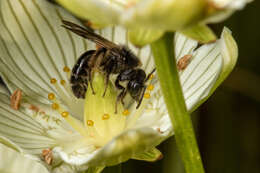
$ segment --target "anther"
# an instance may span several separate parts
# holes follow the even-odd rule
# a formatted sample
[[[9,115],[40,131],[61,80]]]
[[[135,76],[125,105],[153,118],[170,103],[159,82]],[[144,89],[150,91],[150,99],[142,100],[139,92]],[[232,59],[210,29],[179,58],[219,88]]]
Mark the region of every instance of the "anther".
[[[56,110],[59,109],[59,105],[57,103],[53,103],[52,105],[52,109]]]
[[[70,68],[66,66],[63,68],[64,73],[65,72],[70,72]]]
[[[20,109],[19,108],[22,95],[22,91],[18,89],[16,90],[15,90],[13,94],[12,94],[10,99],[11,103],[11,107],[16,110]]]
[[[102,120],[106,120],[110,118],[109,114],[105,114],[102,116]]]
[[[65,118],[68,117],[69,113],[65,111],[61,113],[61,116]]]
[[[54,100],[55,99],[55,95],[53,93],[49,93],[48,96],[49,101],[50,100]]]
[[[178,60],[177,65],[177,69],[180,71],[186,70],[184,69],[187,67],[191,60],[192,56],[191,54],[186,54],[188,55],[185,55],[181,58]]]
[[[121,113],[126,116],[129,115],[130,112],[126,109]]]
[[[49,149],[46,149],[42,150],[42,157],[43,157],[45,162],[49,165],[52,163],[53,159],[52,151],[49,147]]]
[[[61,80],[60,83],[61,85],[65,85],[66,81],[65,80]]]
[[[93,126],[94,124],[95,123],[91,120],[87,120],[87,125],[89,126]]]
[[[147,88],[147,90],[151,91],[155,88],[154,87],[153,85],[149,85]]]
[[[58,81],[54,78],[52,78],[50,81],[51,84],[54,84]]]
[[[145,93],[144,96],[144,98],[149,99],[150,97],[150,93]]]

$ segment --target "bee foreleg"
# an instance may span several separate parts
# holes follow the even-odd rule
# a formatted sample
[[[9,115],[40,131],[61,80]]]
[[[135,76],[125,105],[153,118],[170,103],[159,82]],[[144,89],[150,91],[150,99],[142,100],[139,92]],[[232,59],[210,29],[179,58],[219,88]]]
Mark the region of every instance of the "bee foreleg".
[[[90,85],[92,92],[93,95],[95,95],[95,93],[92,82],[93,71],[94,70],[90,69],[88,71],[88,77]]]
[[[123,89],[117,97],[115,108],[115,114],[117,114],[117,106],[119,102],[120,100],[123,105],[124,105],[124,104],[123,100],[126,95],[126,93],[127,93],[125,88],[123,88]]]

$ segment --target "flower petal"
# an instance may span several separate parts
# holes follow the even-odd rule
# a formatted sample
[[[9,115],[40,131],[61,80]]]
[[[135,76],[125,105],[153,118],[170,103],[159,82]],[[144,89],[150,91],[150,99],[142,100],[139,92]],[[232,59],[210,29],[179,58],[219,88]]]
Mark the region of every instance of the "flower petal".
[[[225,27],[221,35],[220,45],[221,49],[221,57],[223,62],[223,66],[220,74],[217,80],[214,85],[211,89],[209,93],[205,93],[202,100],[195,105],[197,106],[194,106],[193,110],[195,109],[204,102],[206,101],[209,96],[213,94],[213,93],[217,88],[227,77],[233,69],[237,61],[238,55],[238,48],[236,42],[233,37],[232,38],[231,31],[227,28]]]
[[[22,90],[24,94],[43,103],[48,104],[50,103],[46,96],[52,92],[56,94],[58,98],[62,99],[69,108],[69,109],[73,111],[75,116],[80,119],[80,117],[83,113],[83,108],[79,109],[77,105],[81,103],[79,99],[74,102],[69,102],[71,95],[64,87],[58,88],[50,83],[51,78],[55,78],[59,81],[64,80],[68,81],[68,74],[62,70],[65,66],[71,69],[74,65],[77,58],[88,48],[93,48],[93,44],[88,44],[88,41],[72,33],[61,27],[61,20],[64,19],[79,23],[76,19],[59,7],[46,1],[38,0],[34,1],[18,0],[12,1],[1,1],[0,30],[0,63],[0,73],[11,92],[18,88]]]
[[[49,172],[43,165],[38,162],[27,157],[26,157],[17,151],[12,148],[14,147],[8,147],[9,145],[3,145],[7,143],[9,142],[5,142],[3,143],[2,139],[0,142],[0,156],[1,160],[0,165],[0,172],[17,173],[17,172],[22,173],[36,173],[34,172],[41,173],[49,173]]]
[[[113,23],[111,24],[116,24],[118,20],[118,17],[123,10],[122,7],[119,1],[115,1],[93,0],[87,0],[83,1],[79,0],[55,0],[69,10],[71,10],[73,13],[81,18],[91,20],[91,22],[93,22],[98,25],[107,25]],[[115,2],[119,2],[119,3],[115,3]],[[123,0],[122,3],[124,3]]]
[[[197,25],[190,27],[181,31],[180,32],[185,35],[195,40],[199,41],[199,43],[208,43],[216,40],[217,38],[214,32],[206,25],[201,24],[197,24]]]
[[[178,62],[181,58],[186,55],[192,55],[190,62],[184,70],[180,72],[180,79],[183,90],[185,101],[186,99],[186,105],[188,110],[191,110],[193,106],[205,97],[209,92],[218,77],[220,72],[222,69],[222,59],[220,43],[221,41],[219,40],[214,43],[204,45],[200,47],[196,50],[193,50],[197,47],[193,47],[197,44],[194,41],[180,34],[176,34],[176,50],[175,54]]]
[[[1,135],[9,139],[20,147],[21,147],[23,151],[30,154],[34,154],[39,155],[43,149],[51,148],[57,145],[59,145],[70,136],[72,138],[69,140],[80,138],[60,116],[56,114],[45,106],[34,102],[34,105],[31,104],[25,101],[26,97],[21,104],[19,110],[14,110],[9,106],[10,102],[8,95],[0,93],[0,135]]]
[[[138,153],[133,156],[132,159],[141,160],[152,162],[156,161],[162,158],[163,156],[161,152],[157,149],[155,148],[151,148],[151,149],[142,153]]]
[[[80,165],[84,164],[91,166],[105,166],[114,165],[125,161],[129,159],[139,152],[148,151],[151,147],[155,147],[166,137],[157,131],[150,128],[142,128],[136,129],[126,131],[116,137],[111,141],[103,147],[97,150],[93,150],[92,153],[87,150],[81,149],[83,150],[75,152],[67,153],[60,147],[55,148],[54,151],[58,153],[64,161],[71,164]]]
[[[237,56],[237,47],[235,42],[228,29],[224,28],[221,38],[214,43],[206,44],[198,48],[198,42],[187,37],[180,33],[176,33],[174,41],[175,49],[176,62],[186,55],[192,55],[190,62],[184,70],[179,72],[181,82],[186,103],[187,109],[191,112],[207,99],[232,70],[235,64]],[[144,112],[139,113],[140,117],[130,124],[127,125],[134,127],[151,127],[164,133],[167,132],[172,131],[172,129],[168,115],[167,109],[164,102],[162,94],[160,90],[159,82],[155,80],[153,84],[154,88],[150,93],[150,99],[146,105],[143,103],[145,107]]]
[[[136,28],[134,29],[130,29],[128,34],[129,40],[130,38],[131,43],[138,47],[141,47],[147,44],[149,44],[158,39],[164,34],[164,30],[154,29]]]

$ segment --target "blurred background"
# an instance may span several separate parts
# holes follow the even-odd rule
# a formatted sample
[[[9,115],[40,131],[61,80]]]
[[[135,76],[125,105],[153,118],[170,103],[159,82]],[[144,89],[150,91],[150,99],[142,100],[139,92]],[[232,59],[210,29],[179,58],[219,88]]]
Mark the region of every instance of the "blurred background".
[[[232,73],[210,98],[207,102],[206,102],[192,115],[197,133],[198,142],[206,172],[213,173],[260,173],[260,1],[256,0],[245,7],[245,9],[237,12],[224,22],[216,25],[210,25],[219,36],[224,25],[232,30],[233,35],[236,40],[239,47],[239,56],[237,65]],[[143,172],[156,173],[180,173],[184,172],[180,157],[176,148],[174,136],[159,146],[159,149],[164,153],[164,158],[160,161],[154,163],[150,163],[132,160],[123,164],[123,173]]]
[[[224,22],[214,25],[210,25],[219,36],[224,25],[231,29],[239,47],[239,57],[237,65],[232,73],[220,87],[216,91],[198,110],[194,112],[192,116],[201,153],[206,172],[215,173],[260,173],[260,1],[256,0],[247,6],[244,10],[237,12]],[[155,173],[184,173],[184,168],[177,150],[174,137],[173,136],[158,147],[162,152],[165,157],[161,160],[153,163],[131,160],[122,164],[123,173],[140,173],[144,172]],[[106,172],[113,169],[109,167]]]

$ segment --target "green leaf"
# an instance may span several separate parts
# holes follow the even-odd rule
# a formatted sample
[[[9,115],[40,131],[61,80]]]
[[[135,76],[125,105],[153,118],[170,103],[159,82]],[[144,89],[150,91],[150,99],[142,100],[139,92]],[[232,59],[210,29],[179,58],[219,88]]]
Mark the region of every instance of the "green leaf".
[[[130,29],[128,33],[129,41],[130,39],[131,43],[138,47],[141,47],[147,44],[149,44],[158,39],[163,35],[164,31],[159,29],[150,29],[140,28],[136,28],[134,29]]]
[[[162,153],[157,149],[156,148],[152,148],[147,151],[141,153],[137,153],[131,158],[137,160],[142,160],[152,162],[159,160],[163,157]]]
[[[215,34],[207,25],[203,24],[199,24],[188,28],[180,31],[180,32],[188,37],[189,37],[200,42],[201,43],[208,43],[216,40],[217,38]]]

